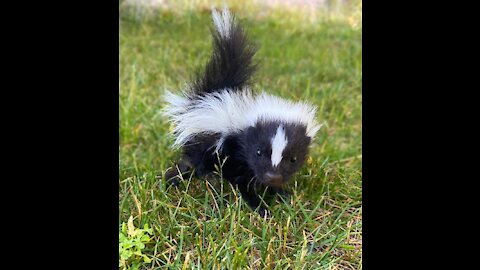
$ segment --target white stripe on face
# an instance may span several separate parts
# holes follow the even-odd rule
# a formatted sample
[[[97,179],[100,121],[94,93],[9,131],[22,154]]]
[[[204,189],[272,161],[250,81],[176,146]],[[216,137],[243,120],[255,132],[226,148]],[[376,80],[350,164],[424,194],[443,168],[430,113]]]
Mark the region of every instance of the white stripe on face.
[[[276,133],[273,138],[272,136],[271,142],[272,150],[271,160],[272,162],[272,166],[277,166],[281,161],[283,157],[282,156],[283,151],[287,145],[288,141],[286,137],[283,125],[279,125],[277,129]]]

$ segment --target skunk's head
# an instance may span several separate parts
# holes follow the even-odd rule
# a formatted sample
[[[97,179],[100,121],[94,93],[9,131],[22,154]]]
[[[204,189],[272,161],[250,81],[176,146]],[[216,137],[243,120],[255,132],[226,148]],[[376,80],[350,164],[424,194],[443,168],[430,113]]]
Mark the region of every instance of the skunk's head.
[[[300,124],[288,124],[276,122],[259,122],[254,126],[250,127],[244,131],[242,142],[242,154],[255,175],[257,182],[267,186],[277,187],[286,183],[296,171],[298,171],[305,161],[311,139],[307,134],[306,127]]]

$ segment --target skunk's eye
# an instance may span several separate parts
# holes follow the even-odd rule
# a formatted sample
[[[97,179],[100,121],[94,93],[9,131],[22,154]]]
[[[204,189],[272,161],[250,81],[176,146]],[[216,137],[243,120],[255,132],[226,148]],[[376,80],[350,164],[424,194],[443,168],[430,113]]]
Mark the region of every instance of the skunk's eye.
[[[257,156],[261,156],[262,154],[260,149],[259,150],[258,148],[256,152]]]
[[[291,163],[295,163],[297,160],[297,158],[295,157],[291,157],[290,161]]]

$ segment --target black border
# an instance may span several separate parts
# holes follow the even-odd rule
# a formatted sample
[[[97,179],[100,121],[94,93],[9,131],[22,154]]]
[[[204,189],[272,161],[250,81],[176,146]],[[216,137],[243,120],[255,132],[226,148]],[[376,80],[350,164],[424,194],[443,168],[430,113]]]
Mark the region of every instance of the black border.
[[[455,260],[455,269],[463,262],[462,249],[456,248],[464,245],[449,243],[458,240],[458,233],[464,232],[463,223],[455,217],[469,204],[455,206],[455,201],[464,202],[466,196],[458,185],[469,178],[464,178],[463,169],[454,169],[463,155],[451,152],[452,144],[461,143],[462,138],[456,138],[460,122],[466,115],[453,118],[457,111],[464,111],[456,107],[468,107],[465,97],[458,101],[455,95],[462,81],[455,72],[465,73],[465,66],[451,62],[451,53],[460,53],[458,33],[467,25],[463,24],[451,31],[455,20],[465,21],[453,16],[460,14],[455,5],[440,3],[408,3],[363,1],[363,38],[363,103],[362,112],[363,128],[362,132],[363,144],[363,266],[367,269],[402,269],[447,267],[448,260]],[[464,198],[454,198],[458,194]],[[461,165],[466,160],[460,160]]]
[[[3,145],[13,148],[2,153],[9,161],[8,170],[13,175],[4,177],[6,183],[15,185],[4,189],[4,197],[11,197],[4,205],[11,213],[5,213],[5,223],[11,230],[6,234],[14,246],[9,249],[20,258],[11,261],[17,264],[39,265],[81,268],[118,269],[118,133],[119,121],[118,117],[119,9],[117,2],[98,1],[98,2],[24,3],[14,7],[5,6],[4,12],[14,14],[6,27],[13,35],[6,35],[4,41],[9,48],[2,50],[11,62],[4,62],[4,67],[13,74],[5,76],[5,80],[9,80],[10,97],[3,99],[4,104],[12,105],[4,117],[16,125],[5,124],[4,133],[11,136]]]

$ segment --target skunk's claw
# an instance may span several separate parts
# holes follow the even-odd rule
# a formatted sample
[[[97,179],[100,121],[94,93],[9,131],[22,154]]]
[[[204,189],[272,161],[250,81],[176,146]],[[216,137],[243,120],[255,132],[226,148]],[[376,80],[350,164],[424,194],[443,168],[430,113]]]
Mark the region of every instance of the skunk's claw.
[[[269,219],[271,217],[271,213],[266,209],[265,208],[261,208],[258,210],[258,214],[263,218]]]

